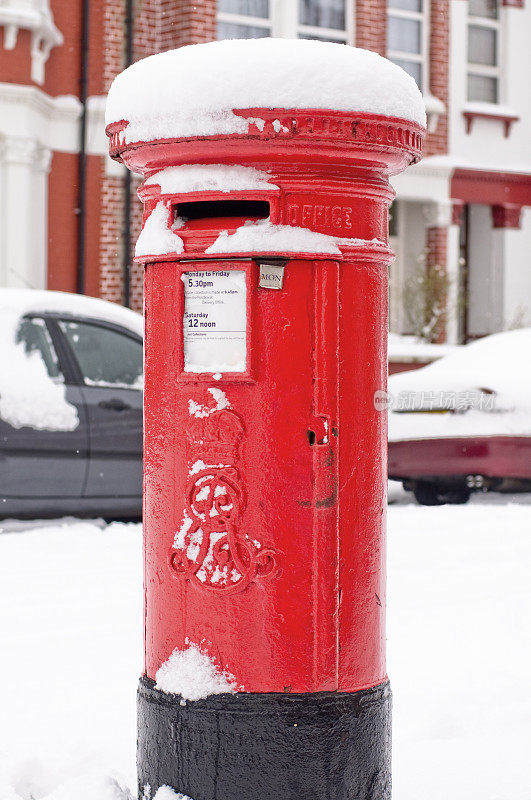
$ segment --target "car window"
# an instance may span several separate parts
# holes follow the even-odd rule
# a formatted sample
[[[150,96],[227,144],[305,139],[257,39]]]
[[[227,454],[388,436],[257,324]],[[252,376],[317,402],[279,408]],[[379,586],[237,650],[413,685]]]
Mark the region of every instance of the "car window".
[[[59,361],[52,342],[48,329],[44,320],[40,318],[24,318],[19,325],[16,336],[16,342],[23,345],[25,353],[29,356],[37,353],[44,364],[49,377],[64,383],[64,378],[59,365]]]
[[[127,335],[110,328],[91,323],[61,320],[59,324],[67,339],[78,361],[86,385],[137,388],[143,388],[143,356],[142,343]]]

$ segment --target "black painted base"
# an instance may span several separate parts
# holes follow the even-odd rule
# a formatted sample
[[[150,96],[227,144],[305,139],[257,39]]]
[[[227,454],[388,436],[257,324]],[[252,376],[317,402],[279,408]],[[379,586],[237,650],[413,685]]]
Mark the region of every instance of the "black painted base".
[[[388,683],[353,693],[271,694],[224,694],[185,704],[178,695],[169,695],[155,689],[152,680],[141,678],[138,696],[138,762],[139,796],[153,797],[160,786],[166,785],[194,800],[390,800],[391,693]],[[144,795],[146,785],[152,790]]]

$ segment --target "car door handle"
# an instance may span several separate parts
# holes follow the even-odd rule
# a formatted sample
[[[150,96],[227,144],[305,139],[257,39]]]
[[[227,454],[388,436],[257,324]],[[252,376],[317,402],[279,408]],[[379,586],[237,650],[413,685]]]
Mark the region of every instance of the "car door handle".
[[[112,399],[102,401],[98,404],[101,409],[108,410],[119,412],[127,410],[131,408],[130,405],[121,400],[117,398],[110,398]]]

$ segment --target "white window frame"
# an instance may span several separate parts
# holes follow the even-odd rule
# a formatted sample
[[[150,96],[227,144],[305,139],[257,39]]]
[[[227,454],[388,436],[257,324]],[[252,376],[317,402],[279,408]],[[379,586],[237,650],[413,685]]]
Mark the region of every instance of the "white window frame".
[[[477,102],[468,96],[468,76],[488,77],[495,78],[497,82],[497,98],[493,105],[499,105],[502,101],[501,97],[502,91],[502,75],[501,64],[503,63],[502,44],[502,18],[503,8],[500,0],[497,0],[498,16],[494,18],[479,16],[474,16],[469,13],[467,21],[467,102]],[[478,64],[469,60],[468,47],[468,42],[469,30],[470,26],[487,28],[496,32],[496,65],[490,65]]]
[[[350,44],[354,44],[354,3],[350,0],[345,0],[345,29],[341,30],[315,26],[303,25],[299,24],[298,14],[299,0],[270,0],[268,18],[218,12],[218,22],[222,22],[252,27],[270,27],[271,36],[277,38],[291,38],[295,39],[305,35],[332,39]]]
[[[269,6],[269,17],[257,17],[248,15],[236,14],[224,12],[218,12],[217,17],[217,21],[229,24],[239,25],[249,27],[269,28],[272,36],[273,25],[272,12],[272,0],[270,0]]]
[[[429,32],[430,28],[429,9],[429,0],[422,0],[422,11],[412,11],[404,9],[393,8],[388,5],[387,10],[388,18],[393,17],[415,21],[420,23],[421,29],[421,35],[420,42],[421,52],[417,54],[403,51],[387,49],[387,57],[391,60],[409,61],[420,64],[421,68],[421,84],[419,88],[423,94],[428,93],[430,82],[429,57]]]

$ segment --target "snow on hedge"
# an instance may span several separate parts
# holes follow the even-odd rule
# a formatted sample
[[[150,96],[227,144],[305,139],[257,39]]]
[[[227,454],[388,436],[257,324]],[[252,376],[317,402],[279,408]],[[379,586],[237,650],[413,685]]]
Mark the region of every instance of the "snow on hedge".
[[[154,174],[145,181],[145,185],[158,185],[162,194],[176,194],[209,191],[223,192],[263,190],[278,189],[276,185],[269,183],[269,175],[265,172],[251,167],[216,164],[203,165],[197,164],[168,167]]]
[[[249,122],[234,114],[232,110],[253,108],[314,109],[369,113],[404,119],[426,126],[426,115],[422,96],[414,80],[404,70],[376,53],[339,44],[309,40],[261,39],[221,41],[183,47],[148,57],[133,64],[116,77],[109,91],[106,110],[106,124],[124,120],[129,122],[125,135],[127,142],[165,138],[242,133],[248,132]]]
[[[236,683],[234,677],[226,672],[221,672],[207,654],[202,651],[195,645],[191,644],[186,650],[175,649],[168,659],[159,669],[156,674],[156,688],[164,692],[181,695],[183,699],[193,701],[205,698],[212,694],[231,693],[236,692]]]

